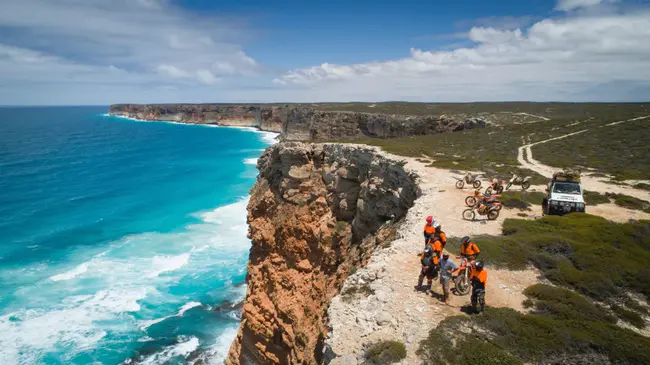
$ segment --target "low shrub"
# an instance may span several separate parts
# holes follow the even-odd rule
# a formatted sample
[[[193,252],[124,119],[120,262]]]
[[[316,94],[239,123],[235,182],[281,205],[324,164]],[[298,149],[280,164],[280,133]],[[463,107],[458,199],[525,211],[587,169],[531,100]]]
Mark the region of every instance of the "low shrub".
[[[586,204],[590,206],[594,206],[599,204],[603,204],[610,203],[610,199],[606,195],[591,191],[585,190],[583,192],[583,196]]]
[[[650,190],[650,184],[646,183],[638,183],[634,185],[635,188],[645,190]]]
[[[373,364],[390,364],[398,362],[406,358],[406,347],[402,342],[396,341],[383,341],[370,346],[365,354],[366,359]]]
[[[540,207],[544,196],[542,192],[513,191],[505,191],[501,196],[501,200],[505,208],[514,208],[522,210],[526,210],[532,205]]]
[[[644,211],[650,213],[650,202],[634,197],[628,195],[622,194],[607,194],[614,199],[615,204],[628,209],[639,210]]]
[[[636,312],[628,310],[621,306],[615,304],[611,306],[611,310],[622,320],[638,328],[645,328],[645,322],[641,315]]]
[[[530,299],[535,310],[534,314],[542,314],[554,317],[559,319],[587,321],[596,321],[610,323],[616,323],[616,319],[605,309],[592,303],[584,297],[568,289],[542,284],[536,284],[525,289],[524,294]]]

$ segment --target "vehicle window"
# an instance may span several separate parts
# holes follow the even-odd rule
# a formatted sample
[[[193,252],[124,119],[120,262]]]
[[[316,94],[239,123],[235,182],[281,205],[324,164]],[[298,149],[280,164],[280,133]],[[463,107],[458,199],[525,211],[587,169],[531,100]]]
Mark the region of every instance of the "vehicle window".
[[[561,182],[556,182],[554,185],[553,192],[555,193],[566,194],[579,194],[581,193],[581,189],[579,184],[577,183]]]

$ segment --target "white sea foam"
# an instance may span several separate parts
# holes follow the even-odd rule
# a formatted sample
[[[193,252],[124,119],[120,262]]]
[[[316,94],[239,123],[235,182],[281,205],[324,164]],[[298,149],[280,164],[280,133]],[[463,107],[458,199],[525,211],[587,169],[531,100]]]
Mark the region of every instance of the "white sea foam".
[[[188,338],[180,336],[177,343],[164,349],[163,351],[151,355],[137,363],[145,365],[156,365],[166,363],[173,359],[181,356],[185,358],[198,348],[200,343],[198,338],[192,336]]]
[[[189,261],[190,257],[190,253],[185,253],[175,256],[157,256],[153,257],[152,262],[154,270],[148,274],[148,277],[156,277],[163,273],[172,271],[177,270],[185,266]]]
[[[246,158],[245,160],[244,158],[244,163],[250,165],[256,165],[258,160],[258,158]]]
[[[88,263],[84,263],[79,265],[73,269],[64,273],[55,275],[50,277],[50,280],[55,281],[64,281],[72,279],[84,273],[88,270]]]
[[[185,312],[186,312],[191,309],[203,305],[199,302],[189,302],[187,303],[181,307],[177,315],[179,316],[183,316]]]
[[[147,296],[147,288],[141,288],[135,291],[118,289],[110,290],[102,290],[92,295],[75,296],[69,298],[55,308],[22,310],[0,317],[0,351],[0,363],[12,364],[37,362],[34,357],[45,352],[56,350],[57,345],[63,345],[71,348],[67,355],[71,355],[94,348],[107,333],[100,327],[96,326],[97,321],[111,321],[122,317],[124,313],[140,311],[140,306],[137,302]]]
[[[232,326],[234,327],[228,327],[222,334],[218,336],[214,344],[210,347],[197,358],[203,361],[201,363],[212,365],[222,365],[225,361],[231,344],[235,338],[238,331],[238,327]]]
[[[46,265],[30,267],[36,274],[22,272],[21,276],[32,275],[43,278],[33,285],[24,285],[14,293],[17,302],[29,303],[30,310],[16,308],[1,315],[0,326],[0,364],[43,363],[42,356],[48,352],[65,353],[65,357],[104,346],[103,341],[107,333],[129,333],[138,332],[171,317],[188,315],[187,311],[200,305],[195,298],[177,297],[169,288],[184,278],[219,280],[225,284],[225,292],[231,293],[232,275],[240,275],[245,269],[246,255],[251,243],[247,238],[246,209],[248,198],[243,198],[235,203],[195,214],[200,222],[188,226],[181,232],[161,233],[151,232],[132,235],[110,244],[89,259],[87,249],[79,253],[79,257],[71,256],[65,261],[75,264],[63,269]],[[173,310],[172,314],[163,318],[156,318],[162,308],[169,310],[169,303],[186,303]],[[237,287],[236,297],[242,297],[244,288]],[[135,311],[141,320],[134,319]]]

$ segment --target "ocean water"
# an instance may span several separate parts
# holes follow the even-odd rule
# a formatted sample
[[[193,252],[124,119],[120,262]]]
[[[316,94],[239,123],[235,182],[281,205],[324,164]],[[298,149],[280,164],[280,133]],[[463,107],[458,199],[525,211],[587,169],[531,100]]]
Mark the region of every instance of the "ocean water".
[[[64,107],[58,108],[0,108],[0,364],[183,364],[198,358],[210,360],[206,363],[221,363],[239,324],[237,304],[245,295],[245,270],[250,242],[247,238],[246,209],[248,191],[256,178],[255,159],[272,141],[273,135],[242,129],[133,121],[104,115],[106,107]]]

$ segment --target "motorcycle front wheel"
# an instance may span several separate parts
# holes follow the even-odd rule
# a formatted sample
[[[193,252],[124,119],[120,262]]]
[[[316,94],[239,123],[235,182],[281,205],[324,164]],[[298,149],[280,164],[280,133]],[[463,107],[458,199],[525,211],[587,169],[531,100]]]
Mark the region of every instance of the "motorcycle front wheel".
[[[473,182],[473,186],[475,189],[479,189],[481,186],[481,182],[480,180],[476,180]]]
[[[470,290],[470,285],[468,277],[463,273],[461,273],[454,281],[457,294],[460,295],[465,295],[469,294]]]
[[[476,200],[474,196],[469,196],[465,198],[465,204],[470,207],[476,204]]]
[[[512,183],[510,182],[506,185],[505,189],[508,190],[512,185]]]
[[[490,210],[489,212],[488,210],[487,216],[489,220],[495,220],[497,219],[499,215],[499,211],[497,210]]]
[[[462,189],[464,186],[464,181],[460,180],[458,180],[455,185],[457,187],[455,188]]]
[[[463,219],[472,221],[473,220],[475,219],[475,214],[474,210],[470,209],[467,209],[463,211],[462,215]]]

